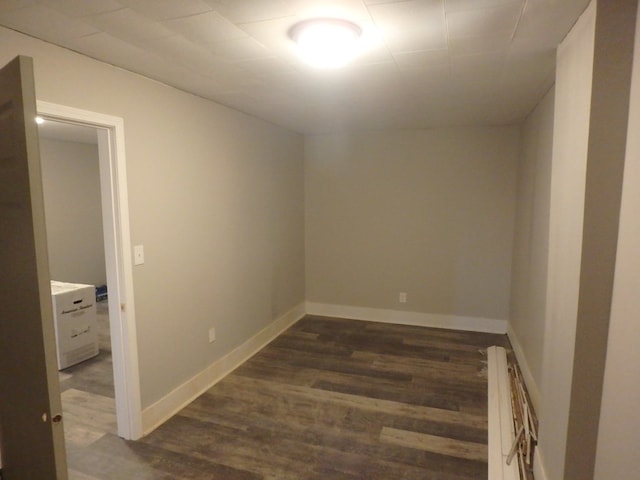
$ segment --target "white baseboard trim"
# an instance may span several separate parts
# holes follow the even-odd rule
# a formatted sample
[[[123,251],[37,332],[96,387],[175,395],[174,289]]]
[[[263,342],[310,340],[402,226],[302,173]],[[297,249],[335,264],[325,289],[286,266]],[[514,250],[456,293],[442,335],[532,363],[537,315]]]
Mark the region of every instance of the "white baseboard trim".
[[[178,387],[162,398],[142,411],[142,422],[144,435],[147,435],[163,423],[250,358],[275,338],[299,320],[305,315],[305,303],[301,303],[295,307],[239,346]]]
[[[397,324],[410,325],[429,327],[503,334],[507,333],[507,320],[460,316],[380,309],[366,307],[348,306],[310,302],[306,302],[306,310],[308,314],[314,315]]]
[[[537,384],[532,374],[525,355],[524,352],[515,332],[509,323],[507,334],[514,351],[514,353],[521,371],[523,375],[525,384],[527,388],[535,412],[540,412],[540,392]]]
[[[540,448],[536,447],[534,455],[533,473],[535,480],[549,480],[545,470],[544,466],[544,462],[541,453]]]

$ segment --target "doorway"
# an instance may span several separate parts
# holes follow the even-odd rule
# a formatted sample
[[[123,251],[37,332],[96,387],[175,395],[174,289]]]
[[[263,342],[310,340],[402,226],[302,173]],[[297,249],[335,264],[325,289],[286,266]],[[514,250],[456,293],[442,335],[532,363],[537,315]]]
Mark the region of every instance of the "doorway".
[[[59,379],[64,421],[64,434],[68,452],[101,438],[106,434],[117,435],[113,369],[110,342],[110,327],[107,296],[107,287],[97,132],[97,128],[50,120],[39,119],[38,126],[50,278],[55,283],[58,293],[54,316],[58,338]],[[60,307],[69,304],[69,295],[90,309],[80,310],[74,320],[72,312],[60,319]],[[75,290],[69,292],[70,284],[74,284]]]
[[[141,408],[134,306],[128,211],[128,203],[124,146],[124,126],[121,118],[44,102],[37,101],[38,115],[47,120],[94,128],[97,134],[102,214],[103,220],[104,250],[108,291],[108,303],[117,429],[118,435],[123,438],[136,440],[142,436]]]

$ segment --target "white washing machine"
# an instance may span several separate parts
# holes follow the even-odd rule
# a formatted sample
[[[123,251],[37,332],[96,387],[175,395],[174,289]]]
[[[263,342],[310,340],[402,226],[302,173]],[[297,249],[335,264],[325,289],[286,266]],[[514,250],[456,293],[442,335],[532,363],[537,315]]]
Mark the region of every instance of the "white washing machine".
[[[99,353],[95,299],[95,286],[54,281],[51,281],[51,287],[57,350],[58,369],[61,370],[95,356]]]

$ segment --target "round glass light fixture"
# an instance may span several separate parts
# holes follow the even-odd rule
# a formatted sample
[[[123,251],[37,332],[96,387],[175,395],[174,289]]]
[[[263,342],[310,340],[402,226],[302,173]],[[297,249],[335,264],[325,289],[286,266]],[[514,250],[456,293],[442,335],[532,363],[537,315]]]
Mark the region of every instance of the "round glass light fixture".
[[[362,29],[356,24],[346,20],[330,18],[316,18],[303,21],[296,24],[289,30],[289,35],[298,45],[302,58],[313,66],[321,68],[338,68],[349,62],[355,54],[358,41],[362,33]]]

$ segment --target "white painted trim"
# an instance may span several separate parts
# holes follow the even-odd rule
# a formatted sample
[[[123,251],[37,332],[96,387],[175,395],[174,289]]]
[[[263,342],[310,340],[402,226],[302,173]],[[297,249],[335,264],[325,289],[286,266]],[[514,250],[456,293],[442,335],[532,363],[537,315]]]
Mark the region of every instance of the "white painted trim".
[[[505,334],[507,330],[507,321],[503,320],[453,315],[438,314],[391,310],[352,306],[336,305],[311,302],[306,302],[306,310],[308,314],[314,315],[397,324],[410,325],[490,333]]]
[[[513,348],[518,364],[523,375],[525,384],[530,397],[535,412],[539,412],[540,404],[540,392],[537,384],[531,372],[524,352],[515,332],[509,323],[507,331],[507,335]]]
[[[511,390],[508,371],[506,352],[503,347],[492,346],[487,349],[488,375],[488,429],[489,433],[488,442],[489,473],[488,478],[492,480],[520,480],[517,458],[514,457],[510,465],[507,465],[506,461],[515,436],[511,403]]]
[[[199,373],[150,406],[144,409],[142,414],[145,436],[166,421],[191,402],[237,368],[263,348],[270,342],[287,329],[305,316],[305,303],[301,303],[276,320],[262,330],[226,355],[216,361]]]
[[[548,480],[548,476],[544,467],[544,461],[540,450],[537,446],[535,449],[533,467],[533,472],[535,480]]]
[[[100,158],[100,171],[107,278],[109,290],[109,302],[112,352],[118,435],[126,439],[139,439],[142,435],[142,417],[136,331],[128,205],[128,196],[124,139],[124,124],[122,118],[41,101],[37,101],[38,114],[44,117],[64,122],[97,127]]]
[[[488,479],[495,480],[502,478],[502,456],[500,416],[500,397],[497,361],[495,353],[495,349],[492,347],[487,350],[488,402]]]

